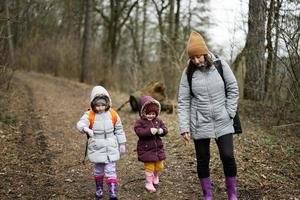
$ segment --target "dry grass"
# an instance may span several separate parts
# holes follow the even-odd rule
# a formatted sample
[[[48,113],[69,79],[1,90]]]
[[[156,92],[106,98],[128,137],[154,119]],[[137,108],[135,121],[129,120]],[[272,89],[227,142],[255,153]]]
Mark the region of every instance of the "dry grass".
[[[0,144],[2,148],[0,154],[0,199],[94,199],[94,185],[91,174],[92,170],[92,164],[80,165],[84,151],[85,137],[77,133],[74,126],[88,105],[88,97],[92,86],[36,73],[23,73],[18,73],[9,92],[1,91],[0,108],[1,117],[0,128]],[[239,199],[296,199],[300,196],[299,179],[299,135],[291,131],[274,131],[268,127],[266,110],[252,102],[243,101],[241,105],[241,117],[245,133],[234,137],[235,151],[238,167],[238,181]],[[164,139],[167,155],[164,172],[161,178],[161,184],[156,194],[149,194],[144,189],[143,164],[138,162],[135,150],[137,138],[132,129],[132,125],[138,114],[130,112],[130,108],[125,106],[119,114],[122,118],[127,137],[127,153],[118,163],[119,189],[120,199],[143,199],[147,200],[156,199],[172,200],[177,199],[202,199],[201,189],[196,174],[196,164],[193,143],[185,145],[178,134],[177,117],[175,113],[170,115],[162,113],[161,117],[166,123],[169,129],[169,133]],[[211,142],[211,170],[215,199],[226,199],[225,186],[222,168],[215,142]],[[110,91],[113,100],[113,104],[116,108],[129,98],[129,95]]]

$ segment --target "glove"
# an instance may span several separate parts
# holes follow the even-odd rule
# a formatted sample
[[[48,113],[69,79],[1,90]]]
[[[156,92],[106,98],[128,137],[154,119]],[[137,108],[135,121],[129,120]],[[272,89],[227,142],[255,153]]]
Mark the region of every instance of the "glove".
[[[91,137],[93,137],[94,133],[93,130],[87,127],[84,127],[83,130],[83,132],[90,136]]]
[[[154,135],[158,132],[158,129],[156,128],[150,128],[151,133]]]
[[[119,146],[119,150],[121,155],[124,154],[125,154],[126,150],[124,142],[123,144],[120,144]]]
[[[164,133],[163,129],[161,128],[158,129],[158,134],[160,135]]]

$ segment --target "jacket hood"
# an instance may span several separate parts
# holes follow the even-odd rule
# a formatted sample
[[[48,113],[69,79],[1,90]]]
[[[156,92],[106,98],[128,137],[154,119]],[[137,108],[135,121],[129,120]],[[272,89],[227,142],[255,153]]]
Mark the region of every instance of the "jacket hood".
[[[219,60],[221,59],[218,57],[216,57],[216,55],[209,51],[208,54],[208,56],[213,60],[211,61],[215,62]]]
[[[90,104],[94,99],[94,98],[99,96],[102,97],[107,97],[109,101],[109,106],[111,107],[112,105],[110,96],[108,92],[104,87],[100,86],[96,86],[92,89],[90,97]]]
[[[160,114],[161,110],[161,106],[159,102],[152,97],[150,96],[142,96],[140,100],[140,116],[145,116],[146,114],[146,108],[145,110],[147,104],[153,103],[157,105],[158,107],[158,115]]]

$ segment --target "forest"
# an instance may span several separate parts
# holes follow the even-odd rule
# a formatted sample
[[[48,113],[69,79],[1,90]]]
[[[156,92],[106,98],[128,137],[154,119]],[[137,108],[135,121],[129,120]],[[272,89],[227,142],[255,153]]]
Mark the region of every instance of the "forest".
[[[300,194],[299,179],[300,153],[299,149],[300,121],[300,0],[235,0],[236,4],[228,11],[235,14],[236,21],[230,30],[222,30],[229,19],[213,21],[218,14],[217,9],[225,9],[227,3],[231,5],[230,0],[225,0],[216,6],[217,0],[42,0],[0,0],[0,136],[1,140],[0,167],[0,199],[36,199],[37,195],[42,199],[92,199],[92,182],[84,186],[84,181],[91,182],[88,174],[92,165],[85,166],[79,165],[76,153],[81,154],[85,142],[73,127],[83,111],[89,106],[88,96],[93,85],[101,85],[111,92],[115,108],[121,106],[134,92],[139,91],[151,82],[159,82],[163,84],[167,101],[172,103],[174,109],[173,113],[162,113],[162,118],[170,120],[168,125],[172,133],[166,140],[166,147],[172,159],[162,180],[166,182],[160,189],[163,199],[201,199],[201,188],[197,189],[193,147],[182,144],[178,128],[176,111],[179,84],[182,72],[187,67],[188,59],[186,48],[191,31],[198,31],[204,38],[209,50],[229,64],[237,80],[239,89],[239,110],[244,133],[234,138],[238,149],[236,153],[241,175],[239,199],[298,199]],[[121,173],[127,170],[125,166],[120,168],[121,180],[121,199],[160,199],[159,194],[151,196],[142,189],[142,180],[131,178],[142,166],[131,167],[132,173]],[[134,146],[136,141],[131,125],[138,114],[133,112],[127,103],[120,113],[129,142],[128,153],[120,163],[128,165],[136,162]],[[183,189],[171,173],[181,176],[180,168],[187,168],[187,179],[193,182],[178,193],[171,194],[173,183]],[[225,199],[224,186],[216,186],[223,182],[218,179],[223,176],[220,170],[215,177],[216,181],[214,191],[217,199]],[[215,37],[231,38],[227,44],[217,44],[220,38]],[[193,152],[188,159],[183,159],[183,149]],[[220,163],[213,159],[212,169],[217,169]],[[237,8],[246,7],[244,14]],[[212,30],[220,31],[217,35],[212,34]],[[74,147],[65,147],[71,141]],[[63,135],[64,141],[60,140],[59,132]],[[234,37],[238,34],[243,34],[240,38]],[[21,144],[25,151],[19,150]],[[85,190],[81,193],[75,194],[79,190]]]

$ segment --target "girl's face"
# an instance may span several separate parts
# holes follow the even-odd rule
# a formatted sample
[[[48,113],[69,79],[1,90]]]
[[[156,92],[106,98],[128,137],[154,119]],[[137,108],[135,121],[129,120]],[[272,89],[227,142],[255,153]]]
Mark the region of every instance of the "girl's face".
[[[155,112],[151,112],[147,114],[146,115],[146,119],[150,121],[154,119],[156,117],[156,113]]]
[[[195,55],[197,56],[193,56],[190,58],[193,63],[194,64],[199,67],[200,67],[204,66],[205,62],[205,58],[204,55]]]
[[[102,112],[105,111],[106,106],[102,104],[98,104],[100,105],[96,105],[95,108],[98,112]]]

